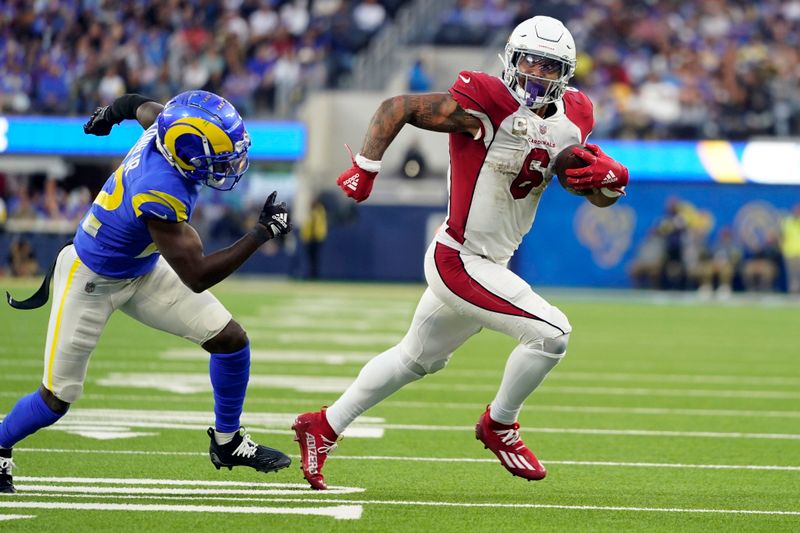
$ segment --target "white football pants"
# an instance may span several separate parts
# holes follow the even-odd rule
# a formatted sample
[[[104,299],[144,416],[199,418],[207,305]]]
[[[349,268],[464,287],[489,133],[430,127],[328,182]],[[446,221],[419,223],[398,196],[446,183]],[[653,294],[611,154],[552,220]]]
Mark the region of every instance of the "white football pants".
[[[58,398],[71,404],[81,396],[90,357],[111,314],[118,309],[146,325],[187,339],[200,345],[216,336],[230,321],[232,316],[210,292],[193,293],[161,256],[152,272],[138,278],[118,279],[98,275],[85,266],[78,257],[74,245],[69,245],[61,251],[57,260],[53,280],[53,296],[44,355],[44,369],[42,383]]]

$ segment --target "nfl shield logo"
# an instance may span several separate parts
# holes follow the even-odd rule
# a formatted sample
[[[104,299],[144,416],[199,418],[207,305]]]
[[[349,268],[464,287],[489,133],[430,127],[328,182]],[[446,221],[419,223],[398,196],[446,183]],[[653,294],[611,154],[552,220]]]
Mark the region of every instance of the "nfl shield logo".
[[[543,135],[547,133],[547,126],[543,124],[540,124],[539,127],[539,133]]]

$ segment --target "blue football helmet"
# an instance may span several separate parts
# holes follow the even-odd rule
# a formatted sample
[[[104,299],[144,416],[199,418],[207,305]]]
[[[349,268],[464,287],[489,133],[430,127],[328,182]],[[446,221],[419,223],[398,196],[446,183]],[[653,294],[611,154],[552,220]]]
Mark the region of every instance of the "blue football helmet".
[[[169,100],[157,118],[156,146],[171,165],[186,178],[220,190],[231,190],[249,167],[248,152],[251,142],[241,117],[233,105],[218,95],[203,90],[195,90],[182,93]]]

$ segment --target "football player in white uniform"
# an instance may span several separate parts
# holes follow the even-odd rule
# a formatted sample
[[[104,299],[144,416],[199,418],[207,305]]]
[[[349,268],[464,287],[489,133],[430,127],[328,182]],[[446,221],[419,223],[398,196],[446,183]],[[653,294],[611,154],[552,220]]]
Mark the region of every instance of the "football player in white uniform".
[[[299,415],[293,426],[300,447],[303,474],[314,489],[326,489],[321,469],[337,438],[357,416],[405,385],[444,368],[455,349],[484,327],[508,334],[520,342],[509,356],[498,393],[477,422],[476,436],[512,474],[530,480],[544,479],[546,470],[520,438],[517,417],[525,400],[565,355],[571,328],[566,316],[531,289],[527,283],[507,268],[507,263],[532,224],[541,194],[553,176],[553,162],[560,151],[576,143],[584,144],[593,127],[592,103],[582,92],[566,87],[575,70],[576,54],[573,38],[560,21],[539,15],[520,24],[510,36],[502,57],[504,68],[501,79],[481,72],[462,71],[447,93],[399,96],[385,100],[373,116],[361,152],[353,158],[353,165],[336,180],[346,195],[360,202],[369,196],[383,154],[404,124],[449,134],[450,155],[448,215],[425,256],[425,274],[428,286],[419,303],[407,334],[400,343],[367,362],[355,381],[329,409]],[[628,183],[628,170],[592,144],[572,151],[588,163],[583,168],[568,170],[568,185],[602,208],[615,202]]]

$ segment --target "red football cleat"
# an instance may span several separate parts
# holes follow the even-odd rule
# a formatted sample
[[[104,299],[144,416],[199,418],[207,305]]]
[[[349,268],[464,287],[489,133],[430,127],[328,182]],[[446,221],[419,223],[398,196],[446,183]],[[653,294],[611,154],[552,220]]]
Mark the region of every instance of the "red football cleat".
[[[480,417],[476,426],[476,439],[478,439],[500,459],[501,463],[512,475],[521,477],[529,480],[542,480],[546,475],[546,470],[531,451],[527,447],[521,439],[519,433],[519,422],[509,425],[503,424],[493,421],[490,417],[488,405],[486,410]]]
[[[329,425],[325,413],[326,409],[322,408],[320,412],[311,412],[298,415],[293,423],[292,428],[296,435],[295,440],[300,445],[301,459],[301,467],[304,476],[314,490],[324,490],[328,488],[321,473],[324,463],[328,456],[337,446],[336,441],[338,436]]]

